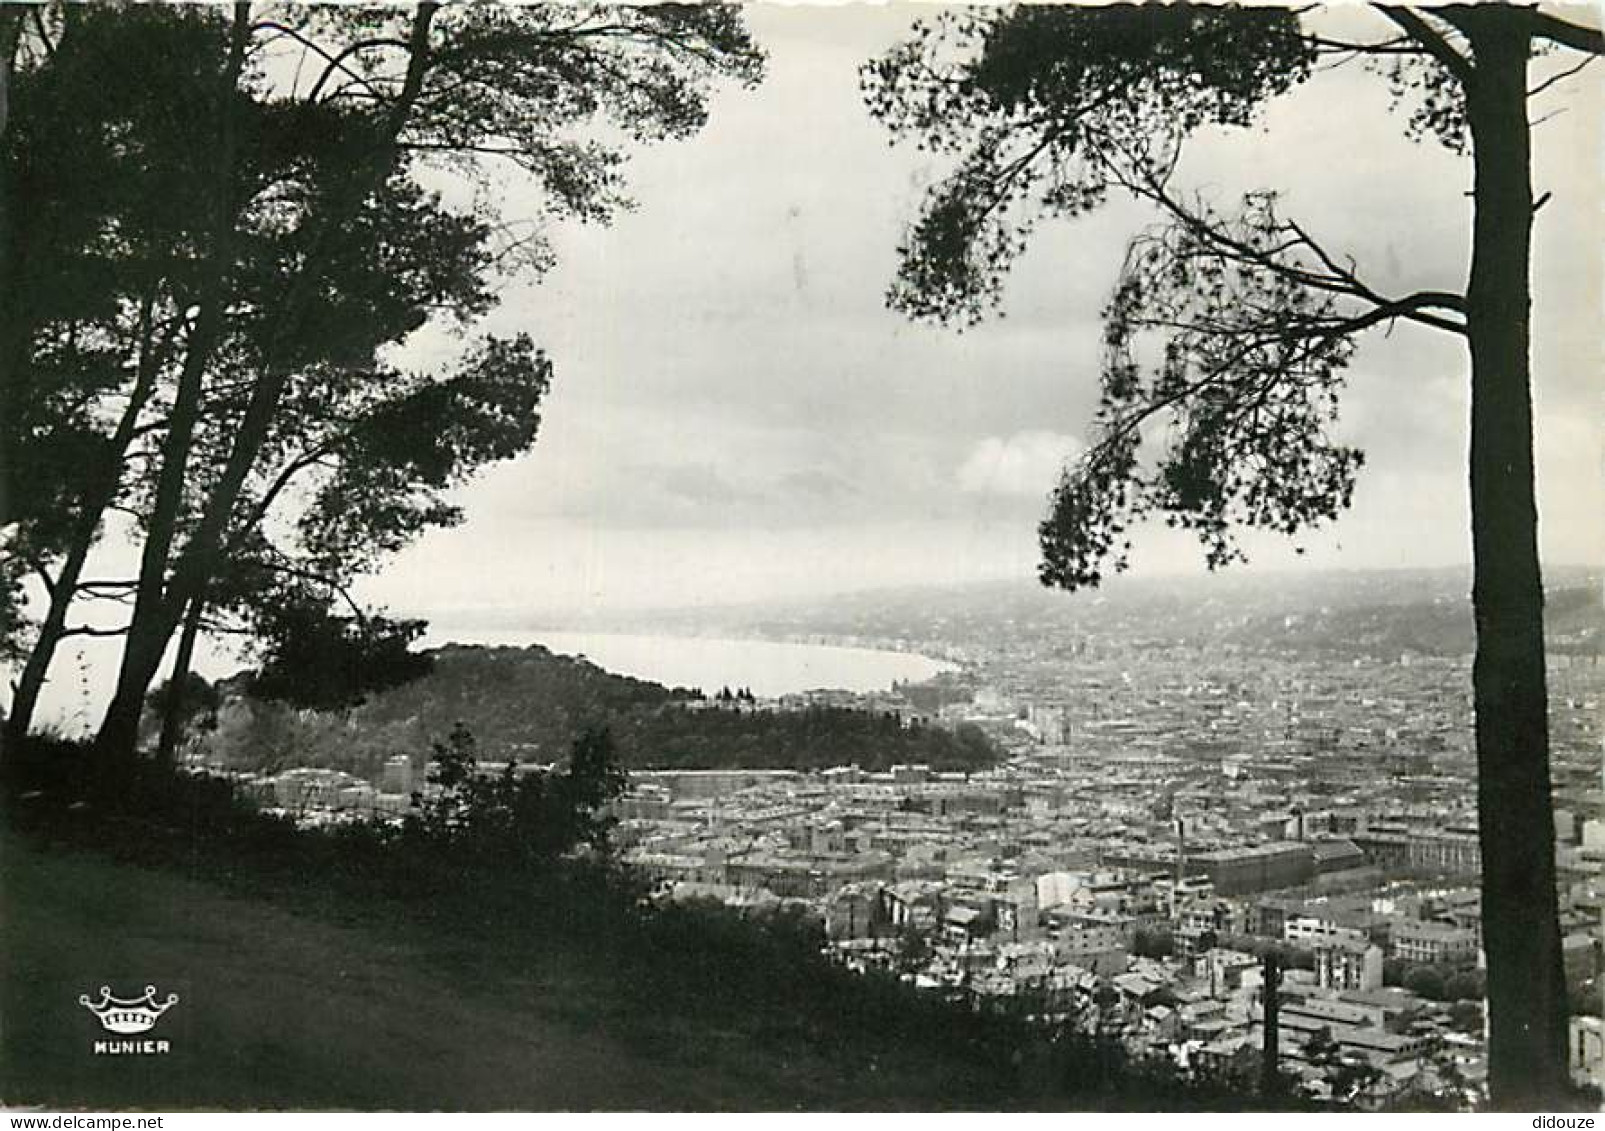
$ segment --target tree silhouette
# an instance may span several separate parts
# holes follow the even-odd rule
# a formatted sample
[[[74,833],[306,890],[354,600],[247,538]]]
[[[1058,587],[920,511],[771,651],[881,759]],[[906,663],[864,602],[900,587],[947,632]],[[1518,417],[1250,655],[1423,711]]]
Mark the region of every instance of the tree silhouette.
[[[1141,957],[1160,959],[1170,957],[1174,952],[1174,935],[1167,929],[1151,929],[1143,927],[1134,932],[1131,948],[1132,954]]]
[[[1497,1106],[1538,1109],[1565,1090],[1566,1011],[1557,926],[1540,572],[1536,544],[1529,353],[1531,191],[1528,101],[1528,61],[1535,53],[1565,47],[1591,58],[1605,52],[1600,32],[1533,9],[1499,5],[1421,9],[1376,5],[1380,36],[1352,43],[1323,37],[1293,10],[1153,6],[1082,9],[1040,6],[949,16],[917,24],[910,39],[863,69],[869,109],[895,133],[956,161],[956,169],[932,189],[908,232],[888,301],[915,318],[972,323],[998,304],[1003,278],[1041,217],[1074,217],[1123,192],[1155,208],[1161,220],[1132,240],[1105,318],[1100,400],[1086,456],[1065,470],[1040,529],[1043,583],[1068,589],[1092,586],[1128,565],[1130,526],[1152,514],[1198,534],[1212,568],[1242,557],[1232,533],[1240,525],[1291,533],[1334,518],[1348,503],[1362,453],[1332,438],[1343,378],[1359,333],[1405,320],[1466,338],[1473,404],[1470,468],[1476,640],[1474,675],[1485,934],[1491,1019],[1490,1088]],[[1383,72],[1409,116],[1408,131],[1471,154],[1474,216],[1471,274],[1464,288],[1385,294],[1280,209],[1275,193],[1257,192],[1225,211],[1179,189],[1174,176],[1184,140],[1201,129],[1249,125],[1264,103],[1307,79],[1318,64],[1358,59]],[[1164,436],[1154,458],[1143,435]]]
[[[27,357],[17,382],[29,411],[9,420],[0,444],[29,467],[10,542],[32,561],[49,597],[18,681],[7,726],[12,739],[25,733],[55,650],[70,634],[67,612],[83,598],[135,600],[134,628],[186,530],[194,529],[233,435],[253,373],[276,331],[292,267],[305,250],[279,214],[287,199],[343,172],[343,110],[314,129],[309,115],[288,122],[266,105],[239,116],[253,150],[241,174],[272,188],[273,200],[236,224],[233,316],[216,332],[205,378],[187,412],[180,411],[197,329],[183,299],[196,284],[190,248],[207,235],[194,221],[207,202],[194,188],[195,143],[173,134],[171,122],[181,99],[208,93],[217,40],[210,23],[153,8],[81,16],[55,46],[48,66],[24,74],[18,129],[7,157],[35,223],[17,243],[25,301],[10,314],[29,325]],[[181,681],[204,612],[238,584],[243,564],[346,582],[424,528],[457,520],[438,493],[485,463],[515,454],[533,442],[551,365],[526,337],[480,342],[447,374],[400,373],[373,360],[444,305],[462,317],[484,310],[491,229],[477,218],[453,214],[404,177],[392,177],[365,203],[323,266],[321,327],[309,327],[298,346],[305,360],[237,498],[226,542],[203,583],[177,608],[184,628],[174,680]],[[81,572],[109,514],[129,517],[144,540],[138,578],[85,582]],[[113,65],[118,57],[144,54],[191,62],[124,98],[136,79]],[[170,457],[184,467],[184,477],[138,474]],[[115,426],[94,427],[98,399],[116,406]],[[98,238],[107,227],[140,235],[119,243]],[[129,170],[117,154],[131,146],[144,158]],[[289,549],[265,540],[271,527],[289,534]]]
[[[400,685],[428,673],[432,666],[432,656],[408,650],[423,631],[423,623],[413,620],[396,621],[355,611],[350,615],[337,614],[314,595],[262,613],[263,662],[247,686],[252,697],[310,708],[343,708],[361,703],[368,694]]]
[[[20,561],[50,596],[7,722],[21,734],[74,600],[106,595],[130,606],[116,691],[100,730],[100,749],[115,758],[131,753],[143,698],[176,631],[200,625],[220,581],[273,530],[274,563],[342,579],[423,529],[459,517],[437,494],[480,465],[529,445],[550,365],[526,337],[475,344],[456,373],[401,374],[383,364],[384,352],[432,320],[465,328],[490,308],[499,274],[549,266],[540,220],[564,216],[603,222],[628,203],[619,169],[630,146],[690,136],[705,122],[707,89],[718,79],[755,83],[763,63],[733,7],[447,6],[429,2],[388,10],[236,4],[229,8],[31,6],[24,17],[0,19],[9,110],[0,143],[0,445],[1,637],[16,641]],[[80,571],[111,514],[132,522],[141,553],[135,578],[86,581]],[[508,166],[540,188],[540,217],[506,217],[490,206],[495,178]],[[450,206],[424,182],[456,184],[472,202]]]
[[[150,719],[155,725],[171,732],[174,744],[183,730],[206,730],[215,725],[216,713],[221,701],[217,690],[208,680],[191,672],[182,681],[163,681],[153,687],[147,699],[147,708]]]
[[[65,621],[86,557],[118,492],[125,459],[141,433],[143,416],[160,405],[159,374],[181,333],[181,317],[169,307],[194,270],[192,253],[202,213],[193,183],[194,145],[171,128],[175,104],[203,104],[212,93],[216,42],[202,23],[155,13],[132,17],[59,11],[53,28],[40,7],[21,9],[30,32],[16,39],[8,125],[0,151],[0,217],[25,214],[29,222],[0,225],[0,522],[13,587],[8,612],[21,635],[19,567],[38,580],[48,594],[50,610],[20,651],[27,661],[11,709],[14,733],[25,727],[52,651],[68,632]],[[134,58],[167,59],[163,67],[131,77]],[[158,280],[165,280],[166,302],[157,301]]]
[[[433,848],[495,866],[544,865],[580,848],[605,852],[614,820],[605,809],[626,787],[626,775],[614,764],[612,743],[607,730],[588,730],[575,739],[566,765],[561,770],[521,772],[510,759],[498,772],[488,772],[479,766],[475,737],[459,722],[444,741],[433,744],[435,766],[428,780],[439,790],[434,796],[414,795],[414,807],[405,824],[405,835],[419,838]]]
[[[1445,980],[1442,974],[1432,966],[1419,966],[1413,968],[1406,973],[1403,984],[1405,988],[1418,995],[1433,1001],[1445,1001]]]

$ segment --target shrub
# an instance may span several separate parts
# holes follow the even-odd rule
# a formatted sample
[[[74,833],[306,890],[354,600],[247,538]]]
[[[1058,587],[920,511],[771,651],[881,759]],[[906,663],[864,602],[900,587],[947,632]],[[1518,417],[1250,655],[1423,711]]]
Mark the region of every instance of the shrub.
[[[1479,1002],[1485,997],[1485,977],[1480,971],[1471,970],[1455,973],[1444,980],[1444,1000],[1455,1002]]]
[[[1173,932],[1167,929],[1138,928],[1134,933],[1131,951],[1135,956],[1159,959],[1170,957],[1175,951]]]
[[[603,850],[612,821],[604,807],[624,790],[625,774],[614,765],[612,740],[606,730],[588,730],[575,739],[566,768],[558,771],[521,772],[510,759],[497,774],[480,773],[473,735],[459,722],[444,743],[434,744],[436,766],[428,780],[440,789],[435,796],[414,795],[414,812],[403,821],[402,837],[425,842],[449,856],[500,865],[548,863],[577,849]]]
[[[7,764],[6,818],[37,835],[206,878],[229,887],[345,916],[364,906],[440,927],[468,956],[528,954],[534,946],[582,950],[647,1010],[757,1042],[802,1040],[828,1050],[855,1069],[888,1048],[965,1069],[965,1078],[944,1085],[981,1106],[1050,1100],[1053,1106],[1226,1107],[1284,1104],[1288,1097],[1259,1098],[1238,1075],[1182,1072],[1163,1058],[1134,1057],[1110,1034],[1086,1035],[1070,1021],[1052,1022],[1015,1002],[926,992],[888,972],[857,973],[829,959],[818,921],[793,906],[748,913],[725,907],[650,902],[644,880],[607,854],[605,804],[623,787],[605,731],[582,734],[564,768],[536,773],[480,773],[473,736],[460,726],[436,748],[435,793],[401,823],[376,822],[300,830],[288,819],[267,817],[239,801],[227,779],[179,773],[153,763],[136,763],[115,782],[98,776],[86,746],[64,742]]]
[[[1403,983],[1405,988],[1422,997],[1436,1001],[1445,1000],[1445,979],[1438,970],[1430,966],[1418,966],[1411,969],[1405,974]]]

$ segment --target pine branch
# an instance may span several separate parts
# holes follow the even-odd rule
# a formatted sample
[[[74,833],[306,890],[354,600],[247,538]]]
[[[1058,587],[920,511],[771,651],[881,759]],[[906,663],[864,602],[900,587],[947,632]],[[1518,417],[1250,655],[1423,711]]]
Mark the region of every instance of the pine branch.
[[[1535,97],[1556,84],[1577,74],[1594,62],[1600,56],[1591,54],[1574,66],[1556,74],[1528,91],[1528,98]]]
[[[1464,312],[1464,301],[1461,295],[1443,291],[1424,291],[1398,300],[1385,297],[1362,282],[1351,265],[1344,267],[1300,226],[1290,222],[1285,227],[1296,238],[1272,248],[1258,247],[1235,236],[1183,205],[1168,191],[1160,178],[1150,174],[1135,179],[1111,165],[1111,170],[1131,192],[1160,206],[1195,236],[1205,241],[1228,259],[1270,272],[1299,285],[1371,303],[1375,314],[1364,325],[1401,317],[1424,325],[1463,335],[1466,331],[1464,323],[1432,314],[1432,310]],[[1280,257],[1282,253],[1302,245],[1320,261],[1326,273],[1300,268]]]
[[[1402,29],[1428,53],[1445,67],[1465,86],[1475,82],[1475,70],[1471,60],[1456,50],[1444,35],[1432,27],[1416,12],[1406,7],[1390,5],[1377,5],[1376,9]]]
[[[1605,55],[1605,35],[1600,30],[1577,25],[1540,11],[1532,10],[1529,17],[1534,36],[1595,56]]]
[[[62,639],[78,636],[105,638],[125,636],[129,633],[128,625],[117,628],[102,628],[86,625],[81,625],[65,629],[60,635]]]

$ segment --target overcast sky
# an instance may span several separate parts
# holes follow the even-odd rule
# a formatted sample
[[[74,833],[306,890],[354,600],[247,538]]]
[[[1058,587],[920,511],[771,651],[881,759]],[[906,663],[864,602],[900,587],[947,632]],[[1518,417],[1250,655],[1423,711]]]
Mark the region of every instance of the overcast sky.
[[[761,89],[720,93],[705,131],[692,141],[639,152],[628,171],[639,208],[605,228],[562,227],[551,234],[560,262],[539,285],[509,288],[494,327],[528,330],[553,353],[557,373],[536,449],[462,490],[467,524],[426,538],[368,586],[368,595],[399,609],[443,615],[485,606],[562,613],[788,595],[877,585],[1032,574],[1035,526],[1064,454],[1075,451],[1096,399],[1097,313],[1111,287],[1124,242],[1145,216],[1128,203],[1042,228],[1008,285],[1006,316],[962,335],[905,320],[882,305],[901,230],[938,170],[911,148],[893,148],[861,103],[856,68],[905,34],[912,8],[752,8],[751,22],[771,61]],[[1182,175],[1222,198],[1259,186],[1283,189],[1288,213],[1358,260],[1378,289],[1462,288],[1467,264],[1469,163],[1437,147],[1406,140],[1381,78],[1352,66],[1323,75],[1273,106],[1261,130],[1195,139]],[[1537,218],[1534,347],[1543,549],[1550,562],[1605,561],[1600,421],[1600,119],[1597,81],[1588,73],[1547,97],[1540,109],[1567,108],[1536,130],[1536,190],[1555,194]],[[1328,531],[1304,539],[1304,558],[1279,539],[1254,539],[1254,568],[1385,567],[1468,562],[1466,358],[1460,340],[1407,326],[1369,338],[1354,364],[1343,429],[1368,452],[1353,511]],[[1195,544],[1158,535],[1139,540],[1136,567],[1152,572],[1201,569]],[[425,360],[442,345],[423,336],[412,355]],[[512,184],[510,211],[531,209]]]

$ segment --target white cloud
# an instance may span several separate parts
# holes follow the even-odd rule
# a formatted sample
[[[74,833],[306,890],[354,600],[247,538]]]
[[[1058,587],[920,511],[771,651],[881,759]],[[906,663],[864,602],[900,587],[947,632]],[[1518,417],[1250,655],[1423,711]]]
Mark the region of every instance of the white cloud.
[[[989,436],[981,440],[959,468],[956,479],[964,492],[989,495],[1042,497],[1055,484],[1065,463],[1080,454],[1083,446],[1073,436],[1045,430],[1024,430],[1005,438]]]

